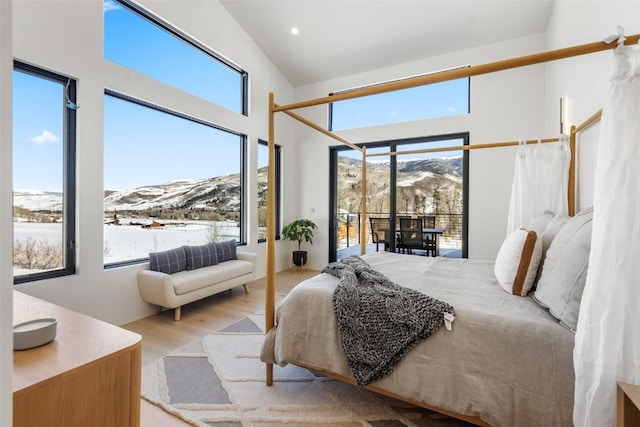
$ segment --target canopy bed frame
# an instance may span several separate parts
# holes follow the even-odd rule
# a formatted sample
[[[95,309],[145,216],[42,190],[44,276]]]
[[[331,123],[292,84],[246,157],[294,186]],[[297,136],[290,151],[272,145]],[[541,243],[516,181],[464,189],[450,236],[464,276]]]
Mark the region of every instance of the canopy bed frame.
[[[265,327],[268,333],[275,325],[275,201],[274,197],[275,169],[275,113],[282,112],[308,126],[362,153],[362,163],[361,180],[366,183],[366,157],[379,155],[396,155],[396,153],[367,154],[366,148],[358,146],[291,111],[296,109],[313,106],[434,83],[491,73],[566,58],[608,50],[617,47],[616,43],[598,42],[561,49],[495,62],[410,78],[334,95],[279,106],[275,101],[273,92],[269,94],[269,144],[267,246],[265,318]],[[599,120],[602,109],[577,126],[571,126],[570,138],[571,161],[569,171],[568,212],[571,217],[575,214],[575,189],[576,185],[575,158],[575,147],[578,134]],[[398,395],[375,385],[365,387],[373,391],[449,415],[479,425],[489,425],[481,419],[426,404],[420,401]],[[473,145],[405,151],[401,154],[408,154],[492,148],[519,145],[520,141],[509,141]],[[327,371],[321,373],[349,383],[356,384],[352,378]],[[273,382],[273,364],[266,363],[266,384],[270,386]],[[366,218],[366,185],[362,185],[362,215]],[[366,222],[362,220],[360,232],[361,242],[366,241]],[[638,43],[640,35],[626,36],[625,44]],[[544,143],[559,141],[558,137],[540,140]],[[365,255],[365,245],[361,245],[361,255]],[[537,143],[539,140],[527,140],[527,144]]]

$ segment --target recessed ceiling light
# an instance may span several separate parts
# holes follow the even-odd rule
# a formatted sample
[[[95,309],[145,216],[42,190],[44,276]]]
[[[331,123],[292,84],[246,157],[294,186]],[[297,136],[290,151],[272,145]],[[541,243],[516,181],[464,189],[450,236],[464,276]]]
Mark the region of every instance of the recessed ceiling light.
[[[294,35],[298,35],[299,33],[299,31],[297,27],[292,27],[291,30],[291,34]]]

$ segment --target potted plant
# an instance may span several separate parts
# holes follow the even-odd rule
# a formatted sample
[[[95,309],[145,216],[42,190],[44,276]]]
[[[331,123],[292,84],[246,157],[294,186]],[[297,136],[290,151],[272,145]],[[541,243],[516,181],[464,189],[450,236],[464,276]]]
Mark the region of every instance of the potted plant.
[[[307,261],[307,251],[301,251],[301,243],[304,241],[308,242],[312,245],[313,230],[317,228],[316,224],[312,221],[307,219],[297,219],[284,226],[281,233],[283,240],[298,241],[298,250],[293,252],[293,264],[299,267],[306,265]]]

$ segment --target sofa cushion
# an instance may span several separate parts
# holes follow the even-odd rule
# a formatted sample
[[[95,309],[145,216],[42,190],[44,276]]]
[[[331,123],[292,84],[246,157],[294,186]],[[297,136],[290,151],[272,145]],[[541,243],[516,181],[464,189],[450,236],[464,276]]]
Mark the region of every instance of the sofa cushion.
[[[182,247],[160,252],[153,252],[149,253],[150,265],[150,270],[157,271],[168,274],[172,274],[186,270],[186,254],[183,247]]]
[[[234,239],[232,240],[223,242],[211,243],[209,244],[216,248],[218,263],[237,259],[236,246],[236,240]]]
[[[236,260],[231,260],[216,265],[189,271],[185,271],[174,274],[171,276],[174,286],[175,294],[180,295],[206,287],[253,272],[254,264],[248,261]]]
[[[212,265],[216,265],[218,263],[217,250],[210,244],[203,244],[205,245],[193,246],[183,246],[186,254],[186,270],[192,270]]]

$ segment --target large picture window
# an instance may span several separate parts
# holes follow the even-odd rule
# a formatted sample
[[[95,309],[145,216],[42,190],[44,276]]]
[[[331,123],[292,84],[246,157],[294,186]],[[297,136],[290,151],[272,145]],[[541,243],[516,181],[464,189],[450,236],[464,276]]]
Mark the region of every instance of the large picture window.
[[[247,100],[248,76],[246,72],[218,55],[206,46],[130,1],[126,0],[104,0],[104,57],[109,60],[241,114],[247,115]]]
[[[107,90],[105,97],[104,162],[104,263],[109,265],[137,262],[148,257],[149,252],[161,251],[179,246],[234,239],[239,243],[244,243],[244,163],[246,136],[226,130],[205,122]]]
[[[267,213],[268,193],[267,189],[268,183],[268,157],[269,153],[267,141],[259,140],[258,147],[258,169],[257,173],[258,193],[258,242],[262,242],[266,241],[267,235]],[[275,149],[275,221],[276,239],[280,238],[280,205],[281,201],[280,197],[281,181],[280,183],[281,169],[281,147],[276,144]]]
[[[329,104],[329,130],[340,130],[434,118],[465,114],[469,113],[470,78],[463,78],[454,80],[362,97],[341,101]],[[344,93],[349,91],[340,91],[332,94]]]
[[[75,273],[75,144],[76,124],[75,108],[76,87],[73,79],[15,61],[13,76],[13,252],[14,282],[21,283]]]

